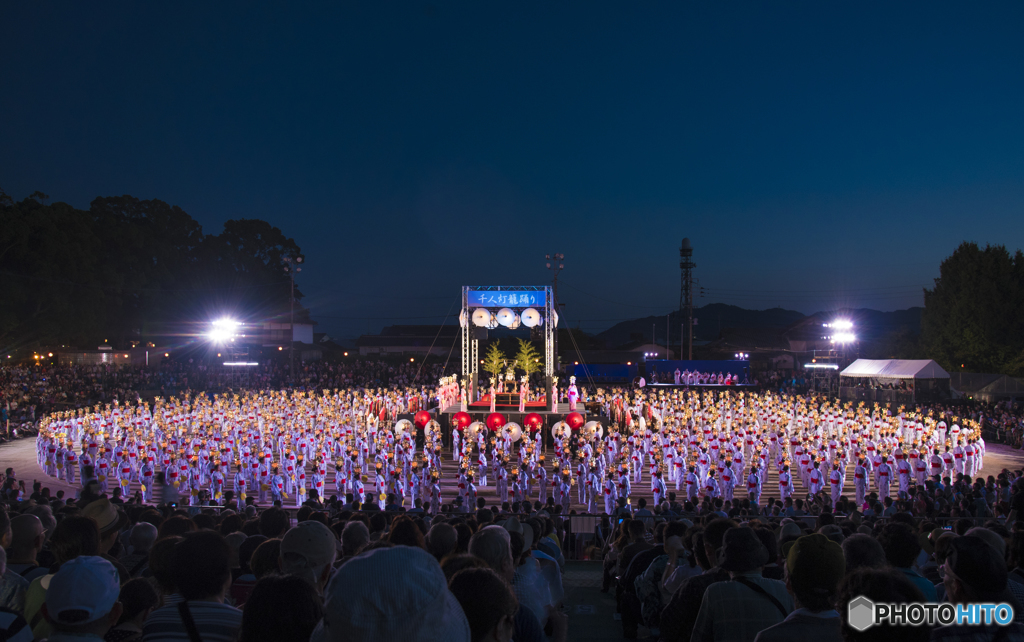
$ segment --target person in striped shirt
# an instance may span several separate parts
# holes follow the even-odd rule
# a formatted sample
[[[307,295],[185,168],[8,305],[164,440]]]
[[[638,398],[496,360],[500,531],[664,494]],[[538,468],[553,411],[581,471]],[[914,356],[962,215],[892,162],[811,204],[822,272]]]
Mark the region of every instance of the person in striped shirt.
[[[143,642],[188,642],[197,638],[207,642],[235,642],[242,622],[242,611],[224,603],[225,594],[231,586],[230,548],[223,536],[213,531],[200,531],[187,534],[172,553],[172,568],[177,592],[166,597],[165,606],[152,612],[143,628]]]

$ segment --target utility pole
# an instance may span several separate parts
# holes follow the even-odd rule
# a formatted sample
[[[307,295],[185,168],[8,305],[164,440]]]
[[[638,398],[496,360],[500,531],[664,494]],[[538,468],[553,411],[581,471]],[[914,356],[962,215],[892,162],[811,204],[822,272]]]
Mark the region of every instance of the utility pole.
[[[295,362],[294,317],[294,285],[295,273],[301,272],[301,268],[296,264],[300,264],[304,261],[302,256],[298,256],[294,258],[286,257],[282,259],[286,264],[283,270],[290,276],[290,338],[289,342],[290,362],[289,377],[293,387],[295,383]]]
[[[694,280],[691,272],[697,265],[692,261],[693,247],[688,238],[684,238],[681,243],[680,252],[681,285],[680,306],[680,314],[684,311],[685,306],[688,330],[687,334],[688,342],[688,359],[692,361],[693,321],[693,288]]]
[[[564,254],[558,253],[545,255],[546,262],[546,268],[552,270],[553,280],[553,287],[552,291],[554,300],[552,308],[559,313],[561,305],[559,302],[557,286],[557,280],[559,272],[564,268]],[[554,342],[554,360],[553,369],[558,372],[559,366],[558,358],[559,354],[558,349],[558,341],[557,328],[554,328],[553,332]],[[544,322],[551,323],[552,319],[548,319]]]

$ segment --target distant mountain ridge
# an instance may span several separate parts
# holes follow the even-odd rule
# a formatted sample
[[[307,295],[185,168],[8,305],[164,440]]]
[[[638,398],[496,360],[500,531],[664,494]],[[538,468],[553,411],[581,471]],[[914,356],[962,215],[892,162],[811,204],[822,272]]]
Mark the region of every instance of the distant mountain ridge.
[[[842,309],[818,312],[809,316],[797,311],[778,308],[763,310],[751,310],[720,303],[713,303],[694,309],[693,315],[697,321],[694,338],[699,341],[710,341],[718,338],[721,330],[729,328],[786,328],[814,317],[825,322],[839,318],[850,318],[855,324],[854,332],[864,339],[878,339],[892,332],[905,331],[915,335],[919,333],[922,307],[886,312],[865,308],[857,309]],[[595,339],[610,349],[636,341],[665,343],[667,329],[671,332],[670,343],[677,344],[686,319],[677,310],[667,315],[651,316],[620,322],[608,329],[595,335]]]

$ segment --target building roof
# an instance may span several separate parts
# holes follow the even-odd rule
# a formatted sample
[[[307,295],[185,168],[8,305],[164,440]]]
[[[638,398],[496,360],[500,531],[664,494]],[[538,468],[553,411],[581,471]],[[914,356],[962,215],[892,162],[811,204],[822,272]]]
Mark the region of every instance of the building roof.
[[[785,335],[785,330],[777,328],[768,328],[746,327],[744,328],[727,328],[721,331],[720,343],[732,349],[747,351],[762,350],[766,351],[777,350],[790,350],[789,338]]]
[[[385,328],[377,335],[362,335],[356,341],[357,347],[421,347],[428,348],[432,345],[437,346],[451,346],[459,337],[460,328],[456,325],[398,325]]]
[[[432,338],[436,336],[454,338],[459,336],[460,327],[457,325],[394,325],[382,329],[379,336],[398,337],[417,337],[428,336]]]
[[[882,360],[858,359],[840,373],[841,377],[887,378],[902,379],[949,379],[950,375],[933,360],[898,360],[894,359]]]

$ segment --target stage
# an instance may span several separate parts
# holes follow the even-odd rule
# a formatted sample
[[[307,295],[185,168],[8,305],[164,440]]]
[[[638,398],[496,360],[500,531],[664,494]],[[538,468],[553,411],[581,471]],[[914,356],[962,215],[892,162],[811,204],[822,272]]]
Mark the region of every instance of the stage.
[[[758,389],[762,386],[756,386],[752,384],[735,384],[731,385],[719,384],[685,384],[663,383],[647,383],[644,389],[667,390],[687,389],[714,390],[729,390],[733,389],[744,390],[751,390]]]
[[[517,393],[496,393],[496,399],[495,404],[496,410],[518,409],[521,396]],[[477,401],[469,405],[471,410],[490,409],[490,394],[485,394]],[[525,407],[532,410],[538,409],[541,410],[545,409],[547,405],[546,396],[542,396],[540,400],[526,402]]]
[[[499,412],[507,417],[509,421],[514,421],[521,423],[516,417],[520,418],[528,414],[535,413],[541,415],[547,424],[551,417],[558,417],[552,423],[563,418],[571,412],[568,403],[557,404],[555,411],[548,410],[545,406],[533,406],[527,405],[525,412],[520,413],[517,405],[515,408],[496,406],[495,412]],[[483,421],[490,412],[490,405],[477,402],[468,406],[466,412],[476,420]],[[450,416],[461,411],[461,404],[453,404],[439,413]],[[578,403],[576,411],[586,418],[587,413],[583,403]]]

